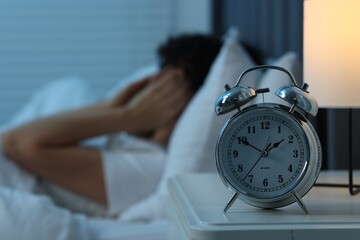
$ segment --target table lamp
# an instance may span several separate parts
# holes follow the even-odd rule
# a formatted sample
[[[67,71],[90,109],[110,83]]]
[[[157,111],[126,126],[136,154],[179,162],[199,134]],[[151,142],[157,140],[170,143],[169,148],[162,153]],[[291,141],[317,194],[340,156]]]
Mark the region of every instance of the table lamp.
[[[348,119],[347,126],[337,126],[344,131],[348,131],[349,141],[348,152],[349,150],[349,184],[345,185],[349,187],[349,192],[353,195],[358,192],[358,186],[353,185],[353,161],[360,161],[360,157],[354,160],[353,131],[355,124],[360,124],[353,121],[353,112],[358,111],[360,104],[360,0],[304,0],[304,82],[309,83],[309,91],[317,100],[320,107],[328,109],[348,109]],[[338,139],[340,145],[342,140]],[[356,147],[360,148],[360,144]]]

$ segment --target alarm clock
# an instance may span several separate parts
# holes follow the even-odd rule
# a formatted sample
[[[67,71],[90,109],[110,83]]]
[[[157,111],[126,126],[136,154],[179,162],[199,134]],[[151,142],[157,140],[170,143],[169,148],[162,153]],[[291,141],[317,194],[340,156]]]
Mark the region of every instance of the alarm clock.
[[[313,186],[320,172],[322,157],[320,141],[314,128],[307,118],[308,114],[316,116],[318,108],[316,100],[307,91],[308,85],[304,84],[299,88],[294,77],[287,69],[277,66],[262,65],[247,69],[241,74],[234,87],[225,86],[225,92],[215,102],[215,114],[220,115],[236,110],[235,114],[227,121],[221,132],[216,145],[216,163],[218,172],[225,185],[234,193],[226,204],[224,212],[228,210],[237,198],[248,204],[260,208],[280,208],[296,202],[304,212],[309,213],[302,198]],[[241,85],[241,81],[246,74],[252,71],[267,69],[280,71],[287,75],[292,83],[287,86],[282,86],[274,93],[270,93],[268,88],[255,89],[251,87]],[[251,104],[253,100],[263,94],[274,94],[282,99],[280,104],[266,102]]]

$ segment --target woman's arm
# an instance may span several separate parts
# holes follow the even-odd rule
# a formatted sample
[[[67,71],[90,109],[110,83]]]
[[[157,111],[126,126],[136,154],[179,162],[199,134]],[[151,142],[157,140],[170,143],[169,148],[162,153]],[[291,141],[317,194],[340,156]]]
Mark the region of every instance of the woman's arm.
[[[37,175],[57,183],[62,186],[101,202],[106,202],[103,178],[101,156],[97,150],[79,146],[79,141],[95,136],[122,131],[136,132],[156,129],[174,120],[184,106],[189,92],[186,85],[181,84],[182,74],[173,69],[154,76],[156,80],[148,79],[132,85],[116,97],[112,101],[86,108],[56,115],[34,121],[9,131],[3,135],[3,152],[20,165]]]
[[[92,199],[105,205],[107,202],[102,163],[100,153],[95,149],[78,146],[78,142],[89,137],[104,134],[108,131],[116,131],[109,126],[114,119],[118,117],[125,122],[118,122],[114,128],[118,129],[130,127],[125,123],[128,109],[124,109],[119,106],[115,107],[112,101],[97,104],[90,107],[52,116],[34,121],[9,131],[3,134],[2,147],[4,154],[22,167],[36,175],[56,183],[65,188]],[[119,95],[118,98],[123,98],[130,93],[136,90],[140,90],[142,83],[138,83],[129,87],[124,93]]]
[[[15,148],[21,148],[28,145],[44,145],[46,146],[75,144],[82,140],[95,136],[106,134],[110,132],[125,131],[131,129],[134,122],[128,118],[130,109],[124,107],[126,101],[126,97],[130,98],[130,94],[134,95],[147,85],[148,80],[146,79],[130,86],[117,96],[119,103],[115,106],[112,101],[104,102],[80,109],[62,113],[43,118],[30,122],[11,130],[4,134],[3,139],[4,146],[3,149],[5,153],[11,154]]]
[[[49,147],[74,145],[83,140],[92,137],[122,131],[137,132],[153,130],[173,120],[178,114],[184,106],[184,94],[188,89],[178,82],[181,81],[181,74],[177,71],[173,69],[154,76],[155,80],[149,78],[134,84],[118,95],[111,101],[82,109],[59,114],[36,120],[11,130],[4,135],[4,152],[13,158],[17,158],[16,154],[18,149],[24,149],[25,147],[40,146]]]

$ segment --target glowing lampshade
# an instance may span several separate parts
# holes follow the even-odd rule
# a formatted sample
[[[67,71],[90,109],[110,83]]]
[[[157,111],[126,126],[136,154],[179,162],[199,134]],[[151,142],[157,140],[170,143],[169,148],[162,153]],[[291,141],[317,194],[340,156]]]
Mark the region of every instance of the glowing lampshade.
[[[304,81],[310,85],[309,90],[313,96],[317,99],[320,107],[360,107],[360,0],[304,0]]]

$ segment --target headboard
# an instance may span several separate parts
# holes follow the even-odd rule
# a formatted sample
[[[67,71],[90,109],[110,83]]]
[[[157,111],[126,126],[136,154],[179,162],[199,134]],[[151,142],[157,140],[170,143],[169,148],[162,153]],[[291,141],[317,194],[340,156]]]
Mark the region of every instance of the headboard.
[[[279,57],[284,53],[291,50],[297,52],[301,60],[302,58],[303,50],[303,0],[213,0],[213,31],[216,36],[222,36],[230,26],[237,26],[243,43],[258,62],[263,64],[266,59]]]

